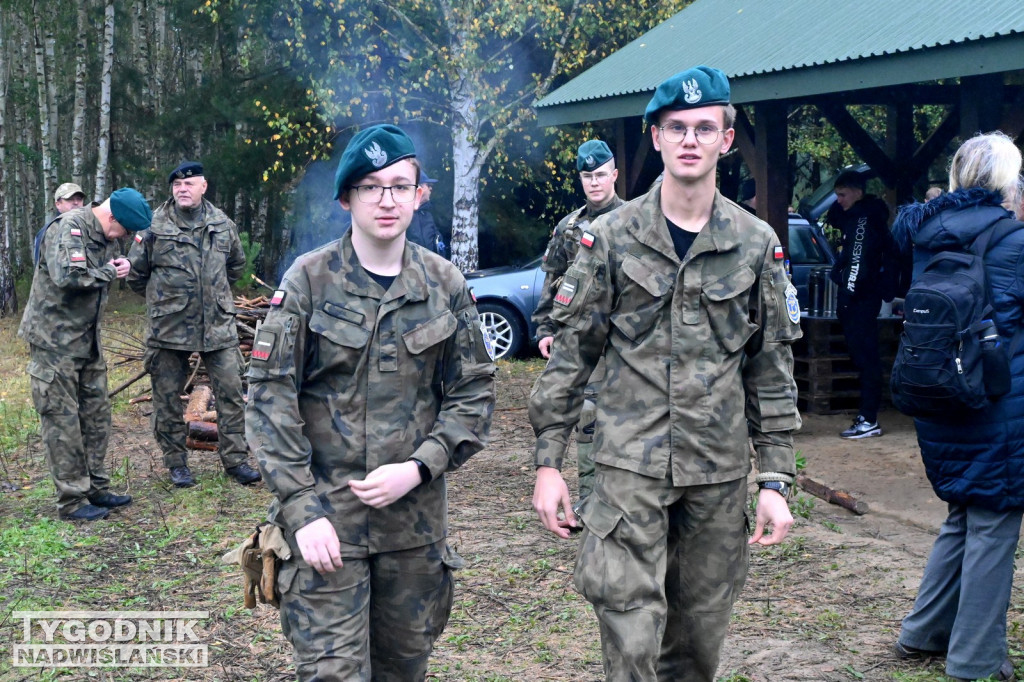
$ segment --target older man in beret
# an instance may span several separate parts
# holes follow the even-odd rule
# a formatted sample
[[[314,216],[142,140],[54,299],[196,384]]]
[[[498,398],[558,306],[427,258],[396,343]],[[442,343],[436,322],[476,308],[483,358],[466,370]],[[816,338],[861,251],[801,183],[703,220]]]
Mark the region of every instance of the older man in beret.
[[[218,452],[227,475],[244,486],[260,481],[260,473],[248,464],[244,432],[244,406],[235,312],[231,285],[241,277],[247,261],[235,225],[223,212],[203,197],[208,187],[201,163],[185,160],[168,177],[172,196],[155,211],[151,229],[137,235],[129,254],[133,269],[127,281],[130,288],[146,297],[150,323],[145,364],[151,376],[154,409],[152,426],[173,486],[190,487],[196,482],[187,460],[186,438],[187,432],[180,396],[189,377],[189,357],[198,351],[210,378],[218,412]]]
[[[591,222],[598,217],[610,212],[624,203],[615,190],[617,171],[613,154],[605,141],[594,139],[584,142],[578,149],[576,165],[586,200],[585,205],[562,218],[553,231],[543,258],[542,267],[545,273],[545,279],[537,307],[532,317],[537,329],[538,347],[543,358],[550,358],[552,342],[559,325],[551,316],[555,295],[569,266],[573,261],[580,246],[580,240]],[[581,502],[592,491],[594,471],[592,453],[598,387],[603,375],[603,364],[594,371],[586,390],[586,397],[577,432],[577,461],[579,498]]]
[[[132,188],[117,189],[106,201],[64,212],[46,227],[36,264],[29,299],[18,334],[30,344],[29,374],[34,405],[40,416],[41,438],[56,491],[58,514],[66,520],[89,521],[107,517],[110,509],[130,504],[132,497],[109,492],[110,479],[104,463],[111,427],[110,403],[107,393],[107,374],[98,331],[112,280],[126,278],[131,268],[129,260],[120,256],[117,238],[149,227],[152,213],[144,198]]]
[[[577,589],[591,602],[600,621],[605,672],[607,680],[713,681],[734,600],[746,578],[749,543],[776,544],[785,537],[793,521],[786,500],[795,472],[791,432],[799,426],[790,344],[800,335],[797,295],[785,273],[783,252],[774,230],[716,191],[716,164],[732,144],[734,115],[725,74],[702,65],[675,75],[659,85],[644,115],[665,167],[664,177],[649,192],[590,224],[555,296],[552,317],[559,325],[551,357],[530,398],[530,417],[536,433],[534,506],[546,528],[564,539],[578,523],[560,470],[571,430],[578,421],[588,378],[602,357],[606,364],[594,435],[595,485],[580,511],[583,523],[574,578]],[[759,494],[753,537],[747,538],[746,502],[751,440],[757,454]]]
[[[360,131],[347,145],[336,172],[334,197],[352,216],[351,228],[339,239],[299,257],[286,273],[256,337],[248,377],[247,435],[275,499],[269,520],[283,528],[293,553],[277,576],[283,632],[292,644],[299,680],[424,680],[433,643],[446,625],[452,605],[452,572],[462,561],[447,544],[446,472],[457,468],[484,447],[492,415],[494,372],[473,299],[462,275],[450,262],[405,238],[421,193],[417,185],[419,169],[412,140],[395,125],[378,125]]]

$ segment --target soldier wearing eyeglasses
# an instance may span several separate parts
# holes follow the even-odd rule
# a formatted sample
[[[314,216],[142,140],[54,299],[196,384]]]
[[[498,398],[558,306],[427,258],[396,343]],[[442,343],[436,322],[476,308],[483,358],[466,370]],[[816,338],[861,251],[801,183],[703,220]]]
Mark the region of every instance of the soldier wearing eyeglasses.
[[[713,681],[734,601],[747,576],[748,543],[780,543],[794,523],[785,500],[796,471],[791,432],[800,426],[790,344],[800,336],[797,294],[785,273],[783,251],[773,230],[716,190],[716,164],[733,142],[734,111],[729,102],[729,83],[722,71],[699,65],[660,83],[645,113],[654,149],[661,153],[665,177],[648,192],[591,224],[554,298],[552,317],[559,326],[552,356],[530,395],[530,418],[536,433],[534,506],[546,528],[563,539],[579,524],[560,471],[571,431],[580,418],[583,388],[600,360],[606,364],[594,436],[595,482],[579,513],[583,523],[574,575],[575,587],[592,603],[600,624],[606,680]],[[751,443],[757,455],[759,492],[754,533],[748,540],[747,491]]]
[[[584,142],[578,149],[577,167],[586,199],[585,205],[565,216],[556,226],[549,241],[542,263],[545,279],[537,307],[532,317],[537,329],[538,347],[543,358],[550,358],[552,344],[559,325],[551,316],[554,299],[565,272],[573,261],[579,248],[581,237],[592,220],[613,210],[625,202],[615,192],[615,183],[618,175],[613,154],[605,142],[596,139]],[[600,367],[594,374],[586,390],[586,400],[577,433],[577,460],[579,497],[581,501],[590,493],[593,483],[593,462],[591,457],[598,386],[603,373]]]
[[[256,337],[249,372],[247,436],[275,499],[269,520],[283,528],[294,556],[282,566],[277,579],[283,632],[292,645],[299,680],[424,680],[433,643],[446,625],[453,602],[452,572],[462,561],[447,543],[446,472],[456,469],[485,446],[493,408],[494,371],[474,302],[461,272],[447,260],[407,240],[406,232],[422,194],[417,184],[419,169],[412,140],[395,125],[377,125],[359,132],[346,147],[335,175],[335,198],[352,216],[352,226],[341,238],[299,257],[286,273]]]
[[[239,345],[231,285],[241,277],[247,262],[234,221],[204,197],[208,186],[201,163],[185,160],[167,177],[172,197],[155,210],[150,230],[137,234],[128,256],[133,266],[126,283],[137,293],[145,296],[150,324],[144,363],[151,377],[154,410],[152,419],[154,432],[173,486],[191,487],[197,483],[188,463],[186,442],[187,430],[180,398],[190,374],[189,358],[198,351],[209,376],[218,412],[218,454],[227,475],[244,486],[260,481],[260,473],[248,464],[244,432],[244,410]]]

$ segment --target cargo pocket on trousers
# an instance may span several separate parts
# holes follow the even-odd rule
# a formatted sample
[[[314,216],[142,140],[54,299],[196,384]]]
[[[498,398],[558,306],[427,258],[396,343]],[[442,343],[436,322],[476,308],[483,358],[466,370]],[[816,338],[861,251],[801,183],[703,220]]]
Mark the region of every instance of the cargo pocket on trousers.
[[[280,604],[282,630],[285,637],[291,640],[290,632],[300,633],[309,631],[310,625],[308,615],[299,602],[289,598],[289,594],[292,592],[299,569],[296,561],[283,562],[278,571],[275,592]]]
[[[52,413],[57,408],[52,403],[51,389],[55,376],[55,369],[43,366],[34,361],[30,361],[27,368],[27,372],[32,378],[31,389],[33,404],[40,415]]]
[[[638,589],[643,581],[634,580],[638,566],[628,547],[623,546],[621,532],[615,532],[623,518],[623,512],[608,504],[592,493],[586,500],[580,512],[584,525],[574,575],[574,586],[592,604],[619,611],[638,605],[638,599],[643,591]]]
[[[438,595],[435,605],[434,628],[433,635],[434,641],[442,634],[450,617],[454,601],[454,578],[451,572],[465,567],[465,560],[452,549],[449,545],[445,542],[442,555],[443,573]]]

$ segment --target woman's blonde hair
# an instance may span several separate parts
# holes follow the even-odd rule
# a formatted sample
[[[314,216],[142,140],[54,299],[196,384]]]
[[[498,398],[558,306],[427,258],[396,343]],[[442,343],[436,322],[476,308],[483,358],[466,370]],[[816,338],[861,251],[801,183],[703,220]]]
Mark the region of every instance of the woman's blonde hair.
[[[1015,212],[1020,203],[1020,175],[1022,164],[1022,154],[1011,138],[999,131],[974,136],[962,144],[952,159],[949,176],[949,190],[954,191],[960,188],[979,187],[998,192],[1003,196],[1005,206]]]

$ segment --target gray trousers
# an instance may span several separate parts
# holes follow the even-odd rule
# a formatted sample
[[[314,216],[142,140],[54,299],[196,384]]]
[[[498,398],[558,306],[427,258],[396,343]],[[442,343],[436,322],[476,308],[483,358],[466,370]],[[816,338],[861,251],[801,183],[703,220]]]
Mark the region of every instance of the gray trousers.
[[[973,506],[950,504],[948,517],[941,528],[928,561],[913,609],[903,620],[899,641],[907,646],[930,651],[947,652],[946,671],[949,676],[970,679],[981,679],[997,672],[1007,656],[1006,621],[1014,571],[1014,557],[1018,542],[1023,510],[996,512]]]
[[[188,379],[190,351],[155,348],[148,348],[145,361],[151,376],[153,404],[152,424],[156,440],[163,454],[164,465],[169,468],[185,466],[187,462],[186,436],[187,431],[180,397]],[[224,468],[230,468],[247,460],[247,449],[244,436],[244,405],[238,347],[199,353],[208,373],[216,402],[218,422],[218,451]]]
[[[719,484],[673,488],[670,479],[655,479],[597,463],[594,491],[582,504],[583,525],[574,577],[575,586],[594,607],[600,626],[605,675],[608,682],[713,682],[734,602],[745,582],[749,560],[745,478]]]
[[[35,346],[30,346],[30,362],[28,367],[33,403],[40,417],[42,443],[57,495],[57,507],[60,515],[67,515],[88,503],[87,497],[107,490],[110,480],[104,464],[111,428],[111,410],[107,392],[107,370],[104,359],[98,351],[93,359],[75,358]]]
[[[416,682],[424,680],[428,669],[428,659],[434,642],[446,626],[453,603],[453,582],[450,564],[458,557],[441,541],[419,548],[371,555],[366,558],[345,558],[343,568],[322,576],[299,559],[286,562],[278,577],[282,631],[293,647],[297,678],[302,681],[336,682]]]

